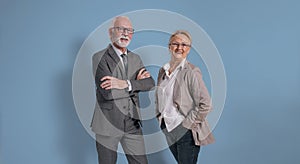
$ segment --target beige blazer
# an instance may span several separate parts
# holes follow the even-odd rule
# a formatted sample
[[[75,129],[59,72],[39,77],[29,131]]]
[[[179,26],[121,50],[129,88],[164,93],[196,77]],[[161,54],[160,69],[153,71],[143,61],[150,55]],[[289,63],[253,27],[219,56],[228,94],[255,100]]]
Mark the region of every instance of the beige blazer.
[[[206,119],[207,114],[212,110],[211,100],[207,89],[202,78],[201,72],[199,68],[186,61],[183,67],[179,68],[179,72],[178,72],[174,86],[173,101],[174,105],[178,110],[185,118],[181,124],[186,128],[192,130],[193,136],[195,141],[195,145],[206,145],[214,142],[214,138],[211,131],[209,127],[208,121]],[[159,88],[160,84],[165,77],[165,72],[163,68],[161,68],[158,75],[157,86]],[[158,96],[156,91],[156,111],[157,117],[159,121],[159,125],[161,125],[162,116],[159,109],[159,105],[157,100]]]

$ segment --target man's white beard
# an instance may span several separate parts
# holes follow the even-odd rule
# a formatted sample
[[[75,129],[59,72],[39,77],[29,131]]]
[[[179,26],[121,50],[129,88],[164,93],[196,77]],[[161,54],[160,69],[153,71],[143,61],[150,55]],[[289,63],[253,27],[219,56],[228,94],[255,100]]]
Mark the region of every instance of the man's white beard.
[[[126,48],[129,44],[131,40],[127,37],[121,36],[115,39],[115,42],[119,47]],[[121,39],[127,39],[127,42],[122,42]]]

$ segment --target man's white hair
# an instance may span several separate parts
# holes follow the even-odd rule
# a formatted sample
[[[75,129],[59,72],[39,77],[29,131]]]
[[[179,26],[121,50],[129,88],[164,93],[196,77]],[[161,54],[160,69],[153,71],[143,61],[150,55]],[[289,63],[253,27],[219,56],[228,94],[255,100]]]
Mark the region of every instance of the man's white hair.
[[[129,18],[130,17],[124,16],[118,16],[116,17],[112,20],[110,28],[114,27],[115,22],[119,19],[126,19],[130,22],[131,22]]]

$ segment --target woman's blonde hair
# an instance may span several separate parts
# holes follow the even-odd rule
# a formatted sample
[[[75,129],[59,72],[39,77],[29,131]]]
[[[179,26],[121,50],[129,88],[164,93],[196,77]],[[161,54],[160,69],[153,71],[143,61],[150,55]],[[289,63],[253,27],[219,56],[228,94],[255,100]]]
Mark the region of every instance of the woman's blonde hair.
[[[184,30],[179,30],[175,31],[170,37],[169,42],[169,45],[173,37],[175,37],[177,35],[181,34],[186,36],[190,41],[191,44],[192,42],[192,38],[189,32],[188,32]]]

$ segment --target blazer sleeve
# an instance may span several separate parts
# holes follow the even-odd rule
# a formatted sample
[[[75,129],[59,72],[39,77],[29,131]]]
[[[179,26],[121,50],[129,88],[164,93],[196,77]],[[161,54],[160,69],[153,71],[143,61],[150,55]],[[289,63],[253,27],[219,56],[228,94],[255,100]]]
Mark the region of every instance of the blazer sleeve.
[[[114,89],[106,90],[100,87],[101,83],[102,83],[101,80],[104,76],[113,76],[115,77],[112,72],[115,69],[110,67],[117,67],[110,64],[114,62],[110,62],[109,60],[110,58],[105,57],[107,56],[102,56],[101,58],[97,63],[97,59],[98,57],[93,58],[93,62],[94,64],[98,63],[96,67],[95,76],[95,82],[98,94],[100,91],[100,93],[105,100],[113,100],[118,99],[125,98],[129,97],[129,92],[125,89]],[[116,78],[118,78],[117,76]]]
[[[144,68],[145,68],[142,62],[142,61],[138,55],[137,57],[138,64],[137,68],[138,68],[136,72],[135,73],[134,77],[135,77],[134,79],[130,79],[130,82],[132,86],[132,90],[131,92],[148,91],[154,88],[155,84],[155,82],[151,75],[149,78],[141,79],[142,80],[137,80],[137,76],[140,70]]]
[[[161,113],[158,111],[160,110],[159,107],[160,105],[158,101],[158,90],[161,82],[163,78],[164,75],[165,77],[165,74],[163,68],[160,68],[157,79],[157,87],[155,91],[155,114],[158,119],[159,119],[160,116],[161,118]]]
[[[207,115],[211,110],[212,109],[211,100],[209,93],[202,78],[202,76],[201,72],[199,68],[195,68],[190,72],[190,76],[188,85],[190,93],[194,103],[194,107],[189,113],[185,120],[183,121],[183,125],[191,125],[194,123],[200,123],[204,121],[205,121]]]

